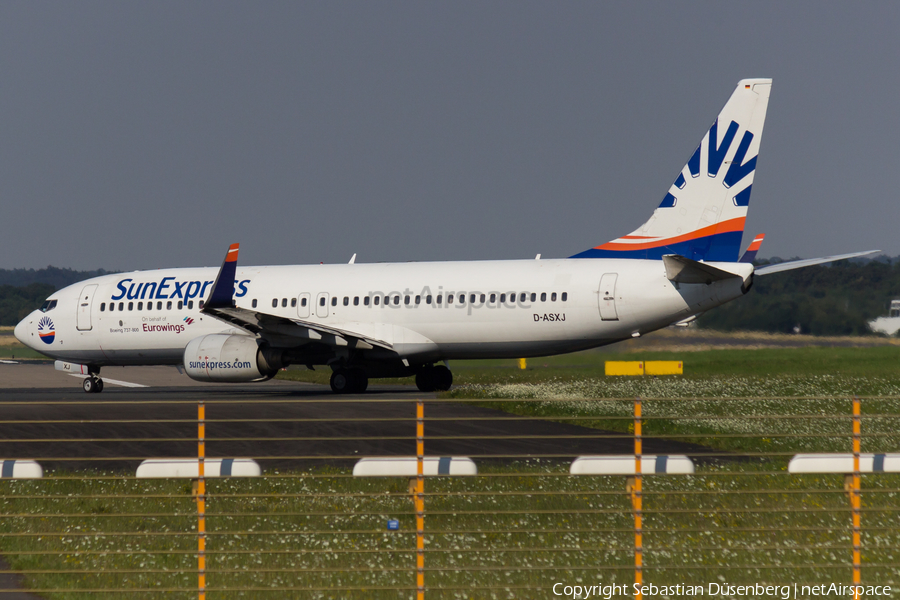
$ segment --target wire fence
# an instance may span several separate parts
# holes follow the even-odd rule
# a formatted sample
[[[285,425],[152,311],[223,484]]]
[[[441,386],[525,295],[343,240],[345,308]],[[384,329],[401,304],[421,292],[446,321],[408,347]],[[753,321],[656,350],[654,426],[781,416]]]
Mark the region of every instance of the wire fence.
[[[0,576],[8,576],[2,594],[31,593],[49,598],[123,597],[134,598],[512,598],[660,596],[702,595],[813,597],[813,586],[831,586],[836,595],[890,595],[900,581],[900,454],[900,397],[847,397],[485,400],[367,398],[328,400],[289,396],[248,401],[239,398],[117,401],[1,401]],[[183,458],[178,476],[138,477],[142,460]],[[815,472],[798,472],[796,455],[818,455]],[[238,472],[239,459],[252,459],[261,469],[260,477]],[[366,475],[359,460],[374,457],[404,459],[374,461],[381,472]],[[41,468],[43,478],[22,479],[30,461]],[[672,472],[680,464],[691,472]]]

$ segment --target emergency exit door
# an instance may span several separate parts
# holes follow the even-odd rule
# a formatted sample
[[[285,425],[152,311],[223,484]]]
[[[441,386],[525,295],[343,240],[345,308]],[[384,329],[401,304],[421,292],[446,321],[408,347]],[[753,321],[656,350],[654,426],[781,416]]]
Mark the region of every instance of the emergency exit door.
[[[607,273],[602,276],[600,282],[598,300],[601,319],[605,321],[617,321],[618,319],[615,302],[615,292],[617,277],[617,273]]]
[[[91,314],[92,302],[94,294],[98,286],[97,284],[92,284],[84,287],[78,299],[77,314],[77,329],[81,331],[92,330]]]

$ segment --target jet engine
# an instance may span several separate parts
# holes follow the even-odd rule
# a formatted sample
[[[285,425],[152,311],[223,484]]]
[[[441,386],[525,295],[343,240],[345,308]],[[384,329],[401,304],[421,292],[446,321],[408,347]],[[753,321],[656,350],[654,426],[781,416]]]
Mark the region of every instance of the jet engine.
[[[284,366],[280,352],[269,347],[264,341],[247,335],[231,334],[212,334],[197,338],[189,342],[184,351],[184,365],[187,375],[193,379],[206,382],[246,382],[263,381],[271,378]]]

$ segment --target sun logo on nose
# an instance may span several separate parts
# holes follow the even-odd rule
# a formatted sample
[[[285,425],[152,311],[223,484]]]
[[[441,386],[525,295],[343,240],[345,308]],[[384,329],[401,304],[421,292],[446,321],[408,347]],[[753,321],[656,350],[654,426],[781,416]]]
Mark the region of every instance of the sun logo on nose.
[[[48,316],[43,316],[38,323],[38,331],[40,339],[47,344],[52,344],[55,338],[55,328],[52,321]]]

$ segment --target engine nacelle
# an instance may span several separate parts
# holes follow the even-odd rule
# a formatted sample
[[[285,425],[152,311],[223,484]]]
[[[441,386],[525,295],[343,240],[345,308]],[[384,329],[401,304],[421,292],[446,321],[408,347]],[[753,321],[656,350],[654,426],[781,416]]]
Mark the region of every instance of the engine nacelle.
[[[263,381],[272,378],[283,365],[277,352],[271,349],[258,339],[250,336],[230,334],[213,334],[194,339],[186,346],[184,356],[184,365],[187,375],[193,379],[206,382],[246,382]]]

